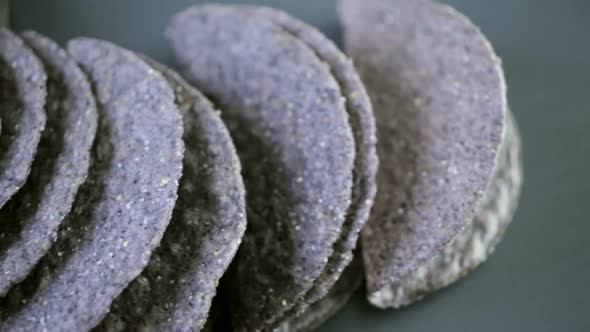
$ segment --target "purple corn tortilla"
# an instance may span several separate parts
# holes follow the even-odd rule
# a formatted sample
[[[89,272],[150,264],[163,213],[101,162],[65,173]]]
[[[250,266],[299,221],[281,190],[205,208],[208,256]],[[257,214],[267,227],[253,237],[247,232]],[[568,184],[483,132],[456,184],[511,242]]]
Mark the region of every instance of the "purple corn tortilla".
[[[2,120],[2,133],[0,137],[0,208],[23,186],[28,176],[46,120],[44,108],[46,93],[46,76],[43,66],[34,54],[23,42],[20,38],[6,28],[0,28],[0,100],[0,116]]]
[[[378,175],[379,187],[371,218],[362,233],[363,252],[369,298],[373,304],[383,307],[396,305],[383,298],[391,286],[399,283],[433,258],[459,234],[462,229],[472,221],[493,176],[503,132],[506,109],[505,84],[500,62],[479,30],[463,16],[449,7],[426,0],[407,1],[395,0],[391,1],[373,0],[363,2],[343,0],[340,7],[345,33],[345,46],[353,58],[373,102],[378,128],[380,165]]]
[[[376,189],[376,175],[378,163],[376,153],[376,132],[373,113],[369,99],[362,83],[351,61],[329,40],[314,28],[280,11],[263,7],[243,7],[255,15],[273,22],[297,38],[311,48],[321,60],[330,66],[331,72],[340,85],[343,95],[346,99],[346,105],[350,123],[354,137],[356,150],[352,192],[352,201],[348,211],[346,220],[338,242],[334,245],[334,251],[322,273],[312,288],[308,291],[300,302],[277,320],[276,326],[302,313],[310,305],[323,298],[336,282],[347,265],[351,262],[359,233],[367,220],[374,200]],[[333,311],[337,306],[331,306]]]
[[[318,301],[312,304],[300,315],[292,318],[281,326],[276,332],[298,332],[313,331],[319,327],[334,316],[347,304],[354,293],[361,285],[363,278],[363,274],[362,261],[359,256],[355,256],[351,263],[342,272],[337,281],[325,296]]]
[[[390,285],[379,292],[371,295],[370,301],[378,306],[385,307],[389,306],[398,307],[410,304],[421,299],[427,294],[447,286],[469,273],[486,260],[493,252],[513,218],[519,198],[523,175],[522,166],[521,144],[513,117],[508,113],[506,119],[506,128],[500,149],[498,163],[491,183],[478,209],[476,216],[454,239],[451,244],[447,245],[429,261],[407,276],[398,283]]]
[[[33,32],[25,32],[22,36],[26,43],[43,62],[47,75],[47,102],[45,106],[47,122],[29,178],[24,186],[0,211],[0,219],[5,221],[2,225],[0,249],[0,296],[4,296],[10,287],[24,278],[47,251],[57,236],[57,230],[62,220],[69,212],[79,187],[85,181],[88,172],[90,153],[97,126],[97,110],[91,88],[85,76],[75,62],[57,44],[45,37]]]
[[[190,81],[219,104],[241,159],[247,192],[248,224],[245,237],[230,271],[231,304],[234,328],[238,330],[258,330],[267,328],[295,304],[313,287],[333,252],[334,244],[340,235],[351,198],[354,143],[341,91],[326,65],[303,43],[273,23],[245,13],[240,8],[211,5],[190,8],[174,17],[168,35],[182,69]]]
[[[145,270],[121,295],[112,305],[110,313],[96,331],[156,330],[161,331],[189,331],[200,330],[205,323],[219,280],[228,267],[236,252],[246,227],[245,191],[240,172],[241,168],[237,154],[228,132],[219,115],[204,96],[185,82],[174,72],[153,60],[144,57],[145,61],[167,78],[176,93],[176,102],[184,120],[184,139],[186,147],[184,158],[184,174],[180,182],[179,196],[172,219],[160,246],[155,252]]]
[[[159,243],[171,217],[182,167],[183,150],[181,117],[174,103],[174,93],[164,78],[131,52],[104,41],[80,38],[69,42],[68,51],[86,73],[94,86],[99,113],[99,121],[89,177],[81,187],[72,212],[62,224],[57,241],[33,271],[19,286],[12,289],[2,303],[3,315],[0,330],[50,331],[78,331],[91,329],[107,314],[111,303],[146,266],[153,250]],[[144,79],[129,86],[117,85],[125,91],[113,91],[112,81],[123,82],[130,72]]]

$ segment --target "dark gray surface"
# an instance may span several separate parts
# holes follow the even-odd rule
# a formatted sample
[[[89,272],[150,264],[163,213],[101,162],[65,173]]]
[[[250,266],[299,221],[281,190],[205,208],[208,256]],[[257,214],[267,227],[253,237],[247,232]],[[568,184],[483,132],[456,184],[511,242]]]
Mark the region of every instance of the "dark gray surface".
[[[494,1],[448,0],[483,29],[504,61],[511,107],[518,119],[524,142],[525,162],[525,185],[520,207],[506,237],[490,260],[469,277],[457,284],[409,308],[396,311],[383,311],[369,307],[360,293],[345,310],[320,330],[327,331],[584,331],[590,330],[590,239],[590,204],[586,203],[590,188],[590,180],[587,170],[590,159],[590,110],[588,99],[590,92],[590,3],[586,0],[498,0]],[[101,0],[60,0],[56,1],[16,0],[13,4],[13,27],[19,30],[27,28],[36,29],[62,42],[71,36],[84,35],[106,38],[169,63],[173,57],[163,37],[163,30],[171,14],[197,1],[179,0]],[[249,2],[282,8],[316,26],[331,37],[340,40],[334,1],[315,0],[253,1]]]

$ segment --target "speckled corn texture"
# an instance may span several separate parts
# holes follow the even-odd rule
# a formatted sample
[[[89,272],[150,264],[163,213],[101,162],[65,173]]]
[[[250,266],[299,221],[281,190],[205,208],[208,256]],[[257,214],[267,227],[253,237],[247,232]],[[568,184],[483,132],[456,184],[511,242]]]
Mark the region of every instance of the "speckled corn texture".
[[[309,47],[273,22],[249,15],[238,8],[211,5],[191,8],[177,15],[168,29],[168,35],[179,62],[188,79],[220,105],[241,159],[248,197],[248,228],[232,269],[232,304],[235,330],[259,330],[268,326],[288,310],[311,289],[327,264],[342,228],[350,204],[355,151],[352,131],[349,124],[343,95],[327,64],[323,63]]]
[[[184,173],[180,183],[179,194],[172,220],[159,247],[154,253],[147,268],[121,295],[112,305],[111,311],[96,331],[156,330],[161,331],[194,331],[202,328],[208,316],[211,303],[220,279],[237,251],[246,227],[245,191],[238,156],[229,134],[218,113],[204,96],[185,82],[174,72],[153,60],[144,57],[145,61],[166,77],[176,94],[176,103],[183,117],[186,150],[184,156]]]
[[[486,260],[492,253],[504,234],[513,217],[519,198],[523,178],[521,144],[513,116],[509,112],[507,116],[506,130],[503,138],[496,170],[494,176],[475,217],[452,241],[428,262],[409,274],[397,283],[393,283],[377,292],[369,294],[369,299],[371,303],[379,307],[398,307],[410,304],[421,299],[428,294],[441,288],[445,287],[466,275]]]
[[[42,61],[47,73],[47,100],[45,107],[47,122],[29,177],[25,185],[0,211],[1,228],[0,239],[0,295],[5,295],[11,286],[25,278],[35,265],[49,249],[57,237],[58,227],[69,212],[79,187],[86,179],[88,172],[91,147],[95,136],[97,124],[97,109],[89,82],[76,63],[54,42],[43,36],[33,32],[26,32],[22,36],[26,43]]]
[[[315,330],[332,317],[346,305],[356,290],[361,286],[363,279],[363,269],[361,256],[357,254],[352,261],[344,270],[328,293],[318,301],[312,304],[300,315],[292,318],[287,323],[282,325],[278,331],[289,332],[303,332]]]
[[[88,330],[97,324],[109,310],[110,304],[146,266],[153,250],[159,243],[171,217],[182,167],[183,150],[181,117],[174,103],[174,93],[163,77],[132,53],[105,41],[83,38],[70,41],[68,51],[88,75],[95,89],[99,113],[99,122],[89,175],[74,203],[74,209],[62,225],[56,242],[31,274],[3,300],[1,330],[12,331],[75,331]]]
[[[346,47],[362,77],[374,105],[379,140],[378,149],[380,164],[378,175],[379,189],[371,217],[362,234],[363,254],[369,293],[375,293],[391,284],[396,283],[431,259],[451,241],[474,217],[492,178],[504,127],[504,117],[506,112],[505,85],[500,63],[489,43],[468,19],[447,6],[424,0],[409,1],[395,0],[390,1],[378,0],[361,1],[343,0],[340,4]]]
[[[334,251],[322,273],[312,288],[307,292],[302,300],[276,321],[277,325],[299,315],[312,304],[323,298],[334,285],[348,264],[350,264],[360,231],[368,219],[375,196],[376,190],[376,175],[378,163],[376,152],[376,132],[374,116],[368,96],[362,83],[351,61],[338,49],[336,45],[314,28],[280,11],[264,7],[250,7],[246,9],[263,18],[270,20],[301,41],[314,51],[319,58],[329,66],[332,74],[337,81],[346,100],[346,107],[354,137],[356,150],[353,176],[352,199],[340,237],[334,247]]]
[[[40,61],[19,37],[6,28],[0,28],[0,116],[2,123],[2,132],[0,136],[0,208],[23,186],[28,176],[46,121],[46,115],[44,109],[46,94],[46,74]]]

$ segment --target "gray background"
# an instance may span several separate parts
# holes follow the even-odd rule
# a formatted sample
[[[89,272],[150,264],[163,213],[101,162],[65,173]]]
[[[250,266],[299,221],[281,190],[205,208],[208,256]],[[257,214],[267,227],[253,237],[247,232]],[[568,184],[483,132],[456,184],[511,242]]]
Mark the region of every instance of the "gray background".
[[[504,62],[509,90],[509,100],[519,122],[525,145],[525,188],[515,222],[492,258],[467,279],[407,309],[395,311],[383,311],[367,306],[360,291],[350,305],[320,330],[329,331],[590,331],[590,219],[590,185],[588,171],[590,148],[590,110],[587,103],[590,93],[590,0],[449,0],[449,2],[473,19],[490,39]],[[114,0],[13,0],[12,25],[16,30],[35,29],[61,42],[78,35],[106,38],[134,50],[143,52],[171,64],[171,55],[161,32],[171,14],[199,1]],[[263,1],[249,1],[281,8],[316,26],[330,37],[339,40],[339,30],[334,1],[317,0]]]

